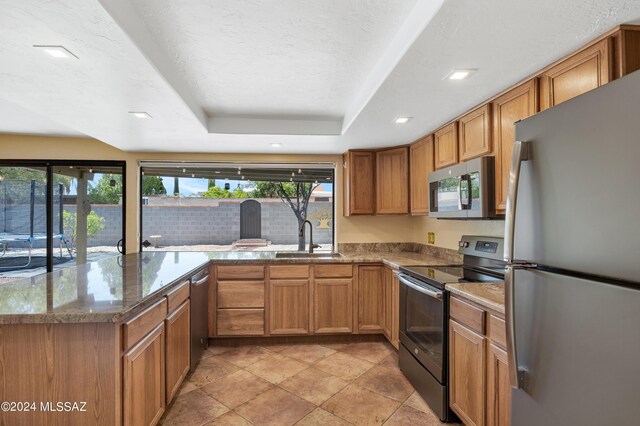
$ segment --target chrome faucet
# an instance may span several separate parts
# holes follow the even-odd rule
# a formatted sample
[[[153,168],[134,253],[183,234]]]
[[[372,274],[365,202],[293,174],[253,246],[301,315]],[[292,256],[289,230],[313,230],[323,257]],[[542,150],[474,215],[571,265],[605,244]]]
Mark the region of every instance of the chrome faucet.
[[[302,237],[304,236],[304,227],[307,222],[309,225],[310,232],[309,243],[309,253],[312,254],[314,249],[314,248],[318,248],[321,247],[317,244],[313,244],[313,230],[311,222],[309,220],[305,220],[300,228],[299,232],[299,236]]]

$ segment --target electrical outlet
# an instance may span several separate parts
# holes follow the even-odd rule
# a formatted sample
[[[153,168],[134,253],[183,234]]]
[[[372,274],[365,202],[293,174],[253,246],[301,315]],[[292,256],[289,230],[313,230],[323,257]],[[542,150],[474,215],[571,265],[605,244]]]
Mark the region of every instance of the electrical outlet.
[[[435,233],[433,232],[428,232],[428,244],[435,244]]]

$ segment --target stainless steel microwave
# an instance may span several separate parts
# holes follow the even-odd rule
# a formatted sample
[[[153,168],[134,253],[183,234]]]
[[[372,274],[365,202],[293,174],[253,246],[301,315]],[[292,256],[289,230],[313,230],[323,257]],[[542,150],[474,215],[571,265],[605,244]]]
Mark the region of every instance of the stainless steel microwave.
[[[495,191],[494,180],[494,157],[486,156],[467,161],[453,166],[430,173],[428,178],[430,194],[429,199],[429,216],[439,218],[476,219],[489,218],[495,217],[494,195]]]

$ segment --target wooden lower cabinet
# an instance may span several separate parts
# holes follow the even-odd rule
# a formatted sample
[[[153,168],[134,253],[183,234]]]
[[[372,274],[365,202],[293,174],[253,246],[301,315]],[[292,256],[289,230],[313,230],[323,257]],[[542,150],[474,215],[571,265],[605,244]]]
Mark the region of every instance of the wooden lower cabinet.
[[[391,342],[396,349],[399,349],[400,318],[400,314],[399,310],[400,306],[400,284],[399,280],[397,276],[397,272],[394,271],[392,277],[392,291],[391,295],[392,305],[392,311],[391,309],[392,319]]]
[[[265,334],[264,321],[264,309],[217,309],[217,336],[261,336]]]
[[[271,280],[270,283],[269,311],[270,323],[270,334],[274,335],[305,334],[309,334],[309,280]]]
[[[159,325],[124,355],[123,387],[124,391],[124,425],[140,426],[156,424],[164,412],[166,407],[165,392],[165,327],[163,321]]]
[[[449,329],[450,347],[449,361],[450,375],[450,405],[453,410],[463,421],[468,426],[481,426],[485,424],[485,359],[487,338],[474,332],[455,321],[451,320]]]
[[[314,333],[319,334],[352,333],[354,331],[353,324],[353,310],[354,306],[353,299],[353,279],[349,278],[341,279],[314,279]]]
[[[388,267],[385,267],[384,274],[384,295],[383,300],[384,304],[383,321],[382,320],[383,328],[383,332],[386,337],[390,342],[392,339],[393,303],[392,289],[393,285],[393,279],[394,273],[392,269]]]
[[[487,426],[508,426],[510,422],[510,398],[511,388],[509,384],[509,379],[507,355],[506,351],[492,343],[488,345],[487,388]]]
[[[363,333],[376,333],[383,332],[384,312],[384,285],[385,281],[384,274],[384,266],[359,266],[358,271],[358,332]]]
[[[165,321],[166,337],[166,403],[169,404],[177,392],[184,379],[188,373],[190,368],[190,301],[187,300],[169,315]]]

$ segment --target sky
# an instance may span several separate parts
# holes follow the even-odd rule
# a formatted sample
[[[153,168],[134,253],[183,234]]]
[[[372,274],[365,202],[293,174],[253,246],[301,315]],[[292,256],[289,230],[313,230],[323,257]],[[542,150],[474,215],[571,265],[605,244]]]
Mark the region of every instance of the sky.
[[[199,192],[205,192],[208,187],[208,180],[201,178],[180,178],[179,182],[180,194],[184,196],[189,196],[193,194],[197,194]],[[216,186],[223,188],[225,183],[230,183],[230,190],[234,189],[240,184],[246,183],[246,181],[236,180],[230,180],[226,181],[222,179],[216,179]],[[161,177],[168,194],[173,194],[174,182],[174,177]],[[332,184],[323,184],[324,189],[328,191],[332,191]]]

